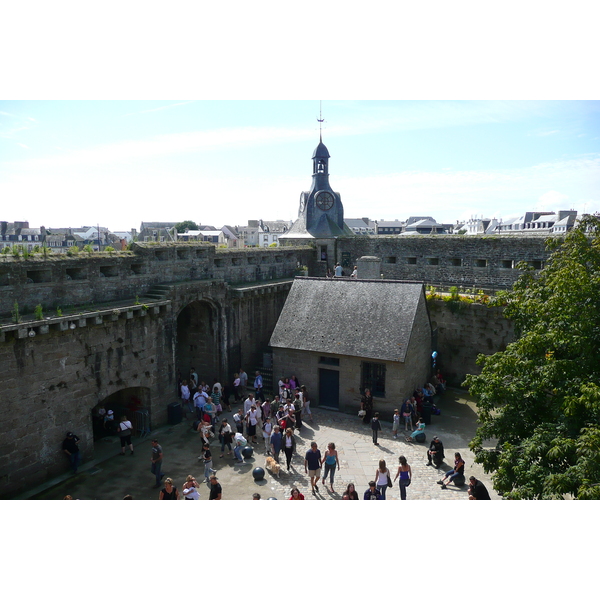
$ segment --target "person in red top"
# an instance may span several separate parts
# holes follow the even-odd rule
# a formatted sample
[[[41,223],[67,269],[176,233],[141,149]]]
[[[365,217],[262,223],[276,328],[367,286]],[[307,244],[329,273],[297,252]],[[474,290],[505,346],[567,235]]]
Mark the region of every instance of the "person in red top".
[[[288,500],[303,500],[305,499],[303,495],[299,492],[298,488],[293,488],[291,491],[291,496]]]

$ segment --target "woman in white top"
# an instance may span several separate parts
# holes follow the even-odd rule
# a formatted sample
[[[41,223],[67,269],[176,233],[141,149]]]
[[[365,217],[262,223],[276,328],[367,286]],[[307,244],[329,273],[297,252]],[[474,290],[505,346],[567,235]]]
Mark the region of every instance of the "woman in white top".
[[[387,469],[385,460],[381,459],[379,462],[379,467],[376,471],[375,480],[376,486],[383,500],[387,499],[386,498],[386,493],[388,485],[388,478],[391,482],[391,475],[388,469]]]
[[[188,475],[185,482],[183,486],[183,494],[185,500],[199,500],[200,496],[197,488],[198,484],[195,479],[192,475]]]

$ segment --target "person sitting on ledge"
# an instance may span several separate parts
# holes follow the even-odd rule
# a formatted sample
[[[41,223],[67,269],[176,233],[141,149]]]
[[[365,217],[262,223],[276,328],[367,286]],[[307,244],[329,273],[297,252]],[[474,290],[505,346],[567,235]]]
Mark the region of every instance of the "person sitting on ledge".
[[[438,436],[434,436],[431,443],[427,454],[428,460],[427,466],[431,466],[435,465],[436,467],[442,464],[444,457],[444,450],[443,443],[439,440]]]
[[[464,475],[465,464],[459,452],[455,452],[455,457],[454,468],[446,472],[444,478],[436,483],[441,484],[442,489],[446,489],[446,484],[451,482],[460,475]]]
[[[416,441],[415,437],[421,433],[424,433],[425,428],[425,424],[422,418],[419,418],[417,422],[417,429],[410,434],[410,436],[406,437],[406,441],[412,442]]]

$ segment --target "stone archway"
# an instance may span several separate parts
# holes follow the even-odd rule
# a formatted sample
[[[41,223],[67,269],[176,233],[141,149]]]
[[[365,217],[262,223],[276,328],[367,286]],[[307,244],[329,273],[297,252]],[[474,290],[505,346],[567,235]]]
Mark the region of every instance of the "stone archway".
[[[146,387],[130,387],[118,391],[108,396],[96,405],[92,410],[92,415],[93,437],[94,441],[110,436],[115,435],[116,424],[120,421],[122,416],[126,415],[136,429],[136,414],[139,411],[147,411],[148,419],[150,414],[150,389]],[[114,422],[107,421],[99,414],[100,409],[104,409],[107,413],[109,410],[113,410]]]
[[[191,367],[195,368],[200,381],[204,380],[210,386],[214,377],[221,378],[221,372],[223,332],[218,307],[208,302],[199,300],[192,302],[182,309],[177,318],[177,333],[176,362],[177,368],[184,380],[188,379]]]

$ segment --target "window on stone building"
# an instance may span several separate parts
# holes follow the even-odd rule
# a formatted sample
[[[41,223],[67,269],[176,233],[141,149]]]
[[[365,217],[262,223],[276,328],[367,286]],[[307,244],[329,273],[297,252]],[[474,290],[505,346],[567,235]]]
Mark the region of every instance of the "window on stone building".
[[[501,267],[507,269],[512,269],[513,267],[513,261],[511,260],[501,260]]]
[[[390,264],[396,264],[396,257],[394,256],[388,256],[390,257],[385,257],[384,262]]]
[[[406,262],[407,260],[407,264],[416,265],[417,263],[417,258],[415,257],[407,257]]]
[[[427,264],[430,265],[439,265],[439,258],[435,258],[431,257],[427,259]]]
[[[363,362],[362,365],[361,389],[369,388],[373,396],[381,397],[385,397],[385,385],[386,365],[381,363]]]
[[[324,356],[320,356],[319,359],[319,364],[322,364],[334,366],[339,366],[340,362],[338,358]]]
[[[451,258],[449,259],[449,263],[451,266],[455,266],[459,267],[462,266],[462,259],[460,258]]]
[[[537,270],[541,270],[542,268],[542,261],[540,260],[532,260],[527,263],[532,267]]]
[[[474,266],[477,267],[487,267],[487,260],[485,259],[476,259],[474,262]]]

